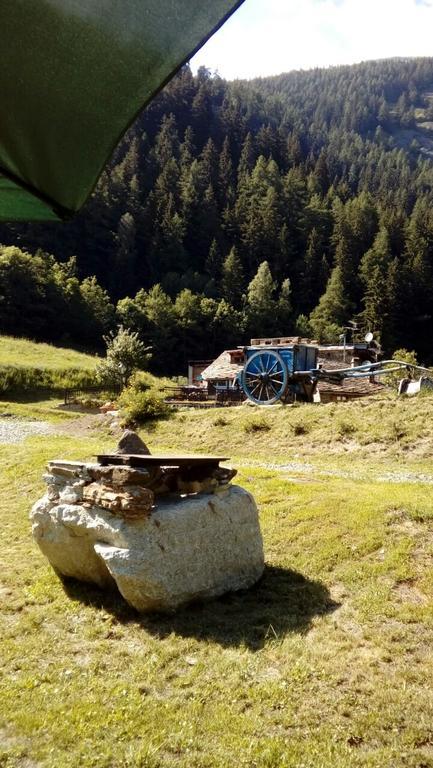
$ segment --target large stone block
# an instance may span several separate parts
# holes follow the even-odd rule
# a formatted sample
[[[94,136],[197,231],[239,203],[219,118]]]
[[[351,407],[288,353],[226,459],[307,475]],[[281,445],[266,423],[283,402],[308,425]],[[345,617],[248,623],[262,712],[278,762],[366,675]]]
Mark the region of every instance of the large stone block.
[[[119,518],[98,506],[59,503],[45,495],[32,509],[33,534],[42,551],[59,574],[98,584],[102,587],[115,584],[127,602],[139,611],[166,610],[197,599],[209,598],[226,592],[250,587],[262,574],[264,565],[263,546],[256,505],[251,494],[237,486],[232,486],[218,494],[202,494],[185,498],[160,500],[149,517],[133,520]]]

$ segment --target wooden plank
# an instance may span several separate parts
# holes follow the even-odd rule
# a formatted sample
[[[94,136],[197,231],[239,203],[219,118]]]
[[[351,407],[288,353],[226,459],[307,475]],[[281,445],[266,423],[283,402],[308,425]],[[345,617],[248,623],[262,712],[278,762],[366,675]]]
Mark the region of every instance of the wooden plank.
[[[207,465],[217,467],[221,461],[227,461],[228,457],[202,456],[178,456],[156,455],[130,454],[104,454],[97,455],[97,459],[100,464],[104,466],[111,464],[116,465],[128,465],[134,467],[163,466],[177,467],[181,468]]]

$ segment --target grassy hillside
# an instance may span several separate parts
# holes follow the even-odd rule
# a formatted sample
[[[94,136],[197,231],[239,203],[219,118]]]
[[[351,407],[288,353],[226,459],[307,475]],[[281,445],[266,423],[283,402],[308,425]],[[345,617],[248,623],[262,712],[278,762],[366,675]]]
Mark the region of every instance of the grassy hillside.
[[[6,336],[0,336],[0,366],[8,365],[54,369],[80,368],[87,370],[94,370],[97,360],[94,356],[78,352],[74,350],[57,347],[49,344],[39,343],[25,339]]]
[[[94,372],[97,361],[97,357],[43,343],[39,343],[24,339],[5,336],[0,336],[0,398],[20,395],[38,390],[56,391],[69,387],[92,385],[96,382]]]
[[[161,422],[146,431],[146,439],[152,446],[152,439],[174,451],[186,445],[190,451],[217,452],[267,462],[284,463],[293,457],[310,459],[325,465],[347,457],[352,461],[374,464],[381,461],[430,461],[433,454],[433,441],[432,396],[427,394],[412,398],[399,398],[392,390],[376,396],[352,402],[321,405],[308,404],[291,406],[256,407],[248,405],[232,408],[207,411],[179,411],[167,422]]]

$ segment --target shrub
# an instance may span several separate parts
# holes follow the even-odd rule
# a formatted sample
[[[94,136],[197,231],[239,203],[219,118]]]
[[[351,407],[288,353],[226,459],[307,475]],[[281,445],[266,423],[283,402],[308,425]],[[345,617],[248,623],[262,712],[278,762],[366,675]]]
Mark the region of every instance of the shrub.
[[[149,388],[144,391],[133,386],[129,386],[123,390],[119,398],[118,402],[125,424],[131,425],[144,423],[148,421],[155,420],[168,417],[171,410],[161,394],[155,390]]]
[[[397,349],[392,356],[392,360],[401,361],[409,364],[416,365],[417,363],[417,357],[415,352],[404,349]],[[381,381],[387,385],[394,388],[398,387],[399,381],[407,376],[407,372],[403,369],[381,377]],[[420,375],[421,371],[415,371],[415,377]]]
[[[129,387],[133,389],[138,392],[143,392],[147,391],[153,387],[155,387],[155,381],[154,377],[150,374],[144,371],[136,371],[131,377],[129,381]]]

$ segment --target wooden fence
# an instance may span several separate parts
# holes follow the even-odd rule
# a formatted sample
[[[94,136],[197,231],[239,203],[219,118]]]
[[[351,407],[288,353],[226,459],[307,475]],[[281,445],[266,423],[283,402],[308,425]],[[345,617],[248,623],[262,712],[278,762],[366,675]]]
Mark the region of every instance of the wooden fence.
[[[97,398],[99,396],[104,395],[108,399],[118,397],[122,389],[121,384],[112,384],[110,385],[106,384],[104,385],[99,385],[76,388],[69,388],[64,390],[64,405],[68,405],[80,400]]]

